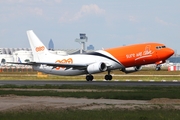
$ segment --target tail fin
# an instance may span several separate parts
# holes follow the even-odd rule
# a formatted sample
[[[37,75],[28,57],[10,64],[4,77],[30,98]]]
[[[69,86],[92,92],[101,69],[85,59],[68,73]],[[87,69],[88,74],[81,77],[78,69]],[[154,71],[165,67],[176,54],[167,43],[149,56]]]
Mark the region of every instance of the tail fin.
[[[29,41],[32,51],[33,55],[33,61],[36,62],[43,62],[41,61],[45,62],[46,55],[50,54],[49,53],[48,49],[45,47],[45,46],[36,35],[33,31],[34,30],[31,30],[27,31],[27,34]]]

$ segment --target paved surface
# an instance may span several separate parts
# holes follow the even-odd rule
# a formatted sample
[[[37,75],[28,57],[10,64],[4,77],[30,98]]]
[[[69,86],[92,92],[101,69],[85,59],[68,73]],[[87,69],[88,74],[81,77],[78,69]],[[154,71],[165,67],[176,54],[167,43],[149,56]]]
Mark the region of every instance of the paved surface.
[[[138,81],[135,82],[131,81],[122,81],[124,82],[120,81],[93,81],[89,82],[85,81],[53,81],[47,80],[49,81],[39,80],[38,81],[32,80],[0,80],[0,85],[9,85],[7,84],[16,85],[60,85],[58,86],[65,85],[76,85],[80,86],[85,85],[92,85],[109,86],[180,86],[180,82],[166,82],[164,81],[160,82],[156,82],[148,81],[150,82]]]

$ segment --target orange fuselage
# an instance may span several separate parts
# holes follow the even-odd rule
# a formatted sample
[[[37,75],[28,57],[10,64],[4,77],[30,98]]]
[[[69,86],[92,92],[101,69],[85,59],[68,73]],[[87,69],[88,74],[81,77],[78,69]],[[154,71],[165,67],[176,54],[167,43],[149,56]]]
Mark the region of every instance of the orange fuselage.
[[[166,48],[163,44],[155,43],[146,43],[142,44],[138,44],[127,46],[126,46],[115,48],[105,50],[108,52],[116,58],[120,63],[126,67],[135,66],[143,65],[148,64],[156,63],[160,62],[161,63],[163,62],[172,55],[174,54],[174,51],[172,49],[168,48]]]

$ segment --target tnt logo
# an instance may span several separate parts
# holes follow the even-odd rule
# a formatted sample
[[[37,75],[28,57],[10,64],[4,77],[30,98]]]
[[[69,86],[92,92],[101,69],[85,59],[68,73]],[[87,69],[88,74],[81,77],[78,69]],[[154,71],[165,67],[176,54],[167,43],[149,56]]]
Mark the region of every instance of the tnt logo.
[[[73,63],[73,59],[72,58],[68,58],[68,59],[57,60],[56,63],[64,63],[67,64],[65,63],[69,64]],[[56,67],[56,70],[60,70],[60,68],[65,68],[63,67]]]
[[[44,51],[45,47],[43,46],[39,46],[41,47],[36,47],[35,51],[36,49],[36,52]]]

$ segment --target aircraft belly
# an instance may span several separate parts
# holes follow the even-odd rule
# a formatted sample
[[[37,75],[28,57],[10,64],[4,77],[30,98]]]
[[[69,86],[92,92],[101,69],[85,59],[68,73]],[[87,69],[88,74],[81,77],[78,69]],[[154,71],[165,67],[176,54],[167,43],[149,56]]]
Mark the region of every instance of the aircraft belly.
[[[62,75],[67,76],[65,75],[70,76],[77,75],[86,74],[86,71],[84,70],[74,70],[71,69],[67,70],[53,70],[49,72],[49,71],[46,72],[57,75]]]
[[[124,68],[125,67],[121,64],[113,63],[112,64],[110,67],[111,70]]]

